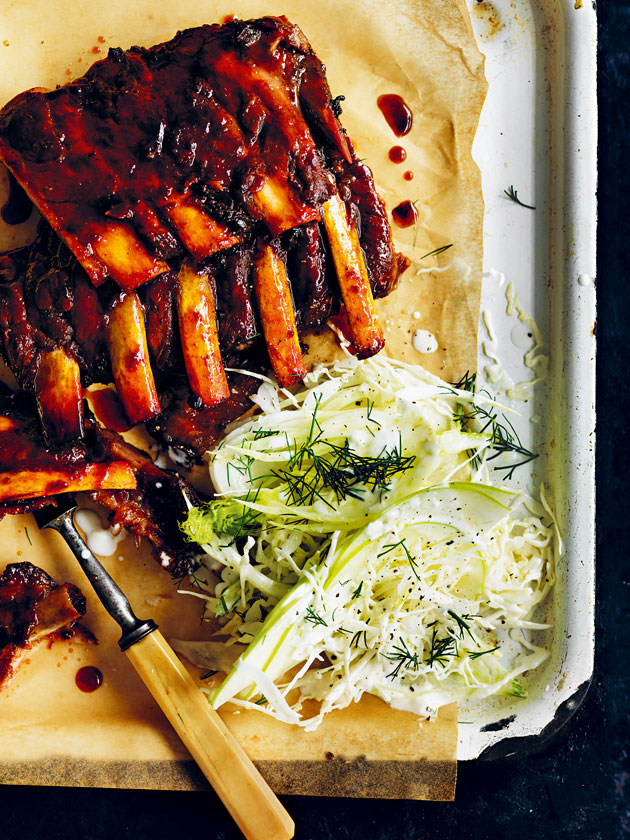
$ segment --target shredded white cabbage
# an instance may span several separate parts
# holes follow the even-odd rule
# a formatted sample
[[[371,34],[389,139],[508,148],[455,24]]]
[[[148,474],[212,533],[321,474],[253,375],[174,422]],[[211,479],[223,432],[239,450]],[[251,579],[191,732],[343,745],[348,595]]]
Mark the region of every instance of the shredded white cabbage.
[[[519,676],[543,663],[548,651],[531,641],[530,632],[548,627],[534,616],[554,583],[554,558],[559,542],[553,518],[546,504],[493,485],[491,477],[510,473],[516,463],[529,459],[508,426],[499,424],[493,400],[447,384],[418,367],[378,357],[363,362],[352,358],[313,370],[295,395],[284,396],[266,380],[257,399],[261,413],[237,424],[212,454],[210,471],[220,501],[191,511],[184,529],[204,547],[207,567],[219,577],[212,591],[202,588],[208,617],[222,622],[220,634],[249,645],[213,696],[215,706],[227,701],[259,708],[285,721],[315,728],[327,712],[358,700],[367,691],[396,707],[430,717],[444,703],[469,697],[524,693]],[[302,718],[303,702],[308,699],[320,700],[319,713]]]

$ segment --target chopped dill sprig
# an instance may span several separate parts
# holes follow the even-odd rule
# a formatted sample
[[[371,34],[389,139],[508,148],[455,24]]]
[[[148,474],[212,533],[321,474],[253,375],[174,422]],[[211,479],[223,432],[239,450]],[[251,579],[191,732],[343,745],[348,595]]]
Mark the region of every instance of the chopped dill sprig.
[[[30,536],[28,532],[28,528],[26,527],[25,527],[25,534],[27,538],[30,545],[32,546],[32,542]]]
[[[254,458],[250,455],[242,454],[226,463],[226,475],[229,486],[231,484],[229,473],[231,468],[244,477],[246,474],[251,484],[253,481],[251,467],[254,462]]]
[[[407,557],[407,559],[411,561],[415,560],[411,554],[406,544],[405,538],[403,538],[396,543],[388,544],[384,545],[382,551],[376,556],[379,558],[385,556],[393,551],[397,548],[402,548]]]
[[[449,635],[441,638],[438,637],[438,630],[437,626],[433,626],[431,641],[431,646],[427,658],[423,661],[432,668],[435,662],[439,663],[443,667],[445,667],[447,658],[457,655],[457,642],[455,638]]]
[[[357,631],[353,636],[350,642],[350,648],[354,647],[358,648],[362,636],[363,638],[363,646],[366,650],[368,648],[367,639],[367,630]]]
[[[485,461],[490,462],[504,454],[516,454],[520,459],[515,463],[494,465],[495,470],[504,472],[506,481],[510,479],[517,468],[526,464],[537,458],[539,454],[529,451],[521,442],[519,436],[509,419],[504,416],[500,421],[498,411],[489,410],[480,405],[475,405],[466,410],[462,405],[454,415],[455,420],[466,430],[472,422],[476,421],[481,424],[480,433],[483,434],[490,430],[490,446],[494,451]],[[479,459],[475,457],[474,462],[478,465]]]
[[[267,699],[263,694],[259,699],[255,701],[255,705],[263,705],[267,703]]]
[[[296,441],[292,446],[287,437],[287,447],[292,453],[285,468],[272,470],[271,474],[284,484],[284,492],[293,505],[312,505],[317,498],[333,510],[333,505],[322,493],[331,489],[337,503],[348,497],[362,500],[364,491],[357,486],[363,485],[374,492],[377,488],[388,489],[393,477],[410,469],[415,461],[415,456],[403,456],[402,451],[402,439],[389,450],[385,446],[378,456],[364,456],[352,449],[347,438],[341,445],[322,439],[323,432],[316,417],[321,398],[316,400],[310,427],[306,440],[300,446]]]
[[[278,435],[280,433],[279,430],[270,430],[258,429],[255,430],[253,440],[256,441],[260,439],[266,438]]]
[[[494,652],[499,650],[500,646],[498,645],[494,647],[494,648],[482,651],[478,651],[469,653],[469,658],[474,660],[486,654]]]
[[[423,255],[420,259],[425,259],[425,258],[438,255],[453,247],[453,243],[445,245]]]
[[[418,670],[418,654],[410,651],[402,636],[399,639],[400,644],[393,647],[393,652],[389,654],[385,654],[385,658],[397,664],[392,671],[385,676],[394,679],[398,677],[402,669],[407,670]]]
[[[201,674],[199,678],[202,680],[204,680],[208,679],[218,673],[218,670],[214,669],[210,669]]]
[[[382,428],[382,424],[371,416],[374,409],[374,401],[367,400],[366,410],[366,415],[367,421],[375,424],[379,429]]]
[[[306,610],[306,614],[304,620],[316,625],[328,626],[327,622],[319,615],[309,606]]]
[[[521,201],[518,197],[517,192],[511,184],[508,189],[504,190],[504,193],[508,198],[524,208],[535,210],[535,206],[527,204]]]
[[[472,640],[472,641],[476,643],[476,640],[471,632],[469,624],[463,619],[468,618],[471,616],[465,615],[462,617],[457,614],[452,610],[448,610],[448,614],[453,618],[454,618],[458,626],[459,634],[459,638],[462,639],[466,631]]]
[[[454,389],[466,391],[474,393],[476,386],[476,379],[477,375],[476,372],[471,373],[468,370],[456,383],[450,383]]]
[[[402,548],[411,567],[413,574],[420,581],[420,577],[417,570],[416,558],[412,555],[407,546],[404,537],[399,542],[385,545],[382,551],[377,555],[377,559],[381,557],[385,556],[397,548]]]
[[[361,593],[363,582],[364,581],[361,581],[358,586],[353,592],[352,595],[351,600],[353,600],[359,597]]]
[[[197,566],[178,578],[173,580],[174,586],[179,587],[185,584],[195,586],[200,589],[204,589],[209,585],[208,581],[203,579],[196,574],[197,570],[201,567]]]

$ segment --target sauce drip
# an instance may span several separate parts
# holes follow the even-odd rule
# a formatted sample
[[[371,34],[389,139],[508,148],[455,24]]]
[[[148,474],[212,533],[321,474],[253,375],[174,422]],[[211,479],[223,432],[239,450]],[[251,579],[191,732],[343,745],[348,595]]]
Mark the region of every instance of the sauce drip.
[[[82,691],[88,693],[93,692],[101,686],[103,682],[103,674],[99,669],[93,666],[84,666],[78,670],[75,679],[77,687]]]
[[[356,353],[353,342],[352,333],[345,311],[343,311],[335,315],[330,317],[329,322],[333,324],[338,331],[349,346],[348,350],[356,355]]]
[[[15,225],[23,223],[30,217],[33,206],[30,199],[14,177],[12,173],[8,172],[9,186],[9,195],[7,200],[0,211],[0,215],[5,223],[11,225]]]
[[[409,227],[415,224],[418,218],[417,210],[410,200],[406,200],[397,205],[392,211],[392,216],[394,221],[399,227],[404,228]]]
[[[116,432],[121,432],[128,431],[131,427],[129,422],[126,417],[122,404],[116,392],[108,387],[88,392],[96,417],[109,429]]]
[[[389,126],[397,137],[402,137],[408,134],[411,129],[413,121],[413,115],[411,110],[400,96],[396,94],[385,94],[378,97],[377,104],[384,116]]]
[[[413,171],[409,170],[405,171],[403,176],[405,180],[410,181],[413,179],[414,175]]]
[[[402,146],[396,145],[390,148],[389,153],[389,159],[394,163],[402,163],[406,159],[407,155],[406,150]]]

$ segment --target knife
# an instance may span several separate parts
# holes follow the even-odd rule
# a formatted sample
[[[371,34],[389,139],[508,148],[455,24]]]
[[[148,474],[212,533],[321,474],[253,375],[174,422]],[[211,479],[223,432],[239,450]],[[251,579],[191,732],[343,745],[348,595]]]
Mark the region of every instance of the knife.
[[[125,595],[87,546],[75,525],[73,515],[77,505],[73,496],[57,496],[59,507],[36,510],[34,516],[39,528],[56,530],[64,539],[75,556],[104,607],[121,628],[122,633],[119,644],[175,730],[228,810],[247,840],[290,840],[294,835],[294,822],[218,714],[206,700],[199,688],[159,631],[154,621],[137,619]]]

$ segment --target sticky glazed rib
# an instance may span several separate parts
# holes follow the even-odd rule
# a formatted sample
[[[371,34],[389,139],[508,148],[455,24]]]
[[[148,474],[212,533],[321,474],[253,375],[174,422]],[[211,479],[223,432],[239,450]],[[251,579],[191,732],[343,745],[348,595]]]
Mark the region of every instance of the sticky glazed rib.
[[[359,161],[338,119],[323,67],[298,27],[279,17],[187,29],[168,42],[148,49],[113,50],[83,77],[54,91],[31,90],[19,95],[0,112],[0,158],[8,166],[67,247],[48,229],[31,251],[6,257],[0,271],[5,312],[2,326],[4,353],[22,385],[38,393],[43,424],[51,441],[81,438],[80,383],[114,380],[130,421],[159,423],[164,408],[159,386],[166,370],[186,377],[196,405],[212,410],[229,400],[230,385],[224,367],[257,356],[259,366],[269,361],[281,386],[297,383],[305,373],[299,338],[306,331],[320,328],[343,303],[358,354],[366,357],[380,350],[384,342],[373,299],[391,291],[407,262],[394,251],[385,206],[376,192],[369,168]],[[46,395],[52,381],[63,394],[63,412]],[[50,276],[51,263],[62,273]]]
[[[14,675],[25,650],[38,640],[65,630],[72,636],[74,627],[86,610],[86,600],[77,586],[67,583],[59,586],[45,571],[29,562],[21,562],[8,565],[0,576],[0,691]],[[84,637],[93,641],[93,637],[84,630]]]
[[[33,399],[23,392],[0,394],[0,519],[7,514],[24,513],[43,506],[56,504],[56,496],[62,493],[85,492],[107,511],[111,524],[127,528],[134,536],[149,539],[155,560],[174,577],[182,577],[194,566],[194,553],[182,538],[178,523],[187,512],[186,497],[193,505],[199,498],[185,479],[175,473],[158,468],[147,454],[130,445],[119,435],[108,429],[99,427],[90,416],[86,418],[84,440],[63,446],[49,447],[43,445]]]
[[[124,293],[110,280],[95,289],[72,254],[44,222],[34,244],[0,256],[0,350],[22,390],[35,396],[47,444],[52,447],[81,441],[84,422],[83,392],[74,385],[114,382],[130,423],[147,421],[158,438],[186,449],[190,455],[199,456],[218,438],[223,427],[252,406],[248,396],[260,382],[250,377],[230,374],[227,396],[215,408],[205,408],[190,387],[186,351],[195,350],[181,341],[180,273],[167,272],[133,293]],[[223,358],[229,366],[244,366],[256,370],[269,364],[253,290],[252,270],[256,252],[254,247],[227,250],[205,266],[203,273],[192,275],[193,288],[198,279],[217,297],[218,340]],[[71,388],[64,387],[63,370],[74,370]],[[132,300],[131,314],[121,319],[120,314]],[[334,302],[329,297],[324,311],[328,314]],[[152,409],[150,400],[159,402],[159,412]],[[44,377],[41,372],[53,368],[54,372]]]
[[[241,241],[261,220],[273,237],[299,224],[319,219],[318,208],[334,191],[298,103],[303,78],[302,59],[311,49],[298,28],[283,20],[271,19],[200,27],[182,32],[169,42],[147,49],[113,50],[80,79],[55,91],[26,91],[5,107],[2,122],[2,157],[46,217],[66,241],[96,284],[111,276],[128,291],[167,269],[167,263],[178,251],[201,259]]]

